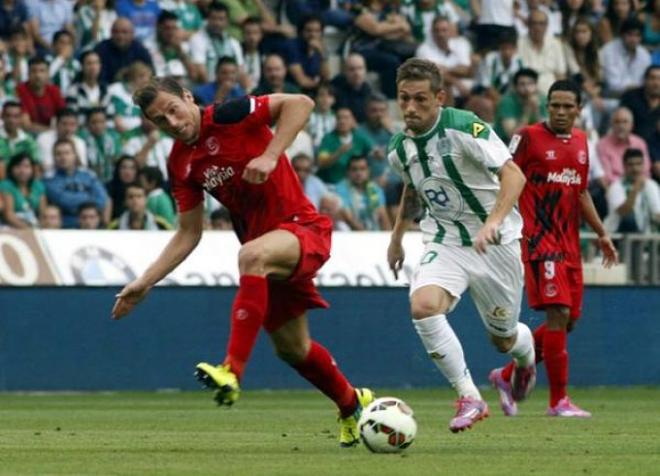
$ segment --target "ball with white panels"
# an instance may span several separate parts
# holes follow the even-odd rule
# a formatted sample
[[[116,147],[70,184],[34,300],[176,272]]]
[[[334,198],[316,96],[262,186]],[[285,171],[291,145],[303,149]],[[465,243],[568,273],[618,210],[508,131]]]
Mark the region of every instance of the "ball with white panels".
[[[366,447],[374,453],[395,453],[400,452],[407,448],[413,443],[417,431],[417,427],[412,408],[400,399],[393,397],[383,397],[375,400],[364,409],[358,422],[361,439]]]

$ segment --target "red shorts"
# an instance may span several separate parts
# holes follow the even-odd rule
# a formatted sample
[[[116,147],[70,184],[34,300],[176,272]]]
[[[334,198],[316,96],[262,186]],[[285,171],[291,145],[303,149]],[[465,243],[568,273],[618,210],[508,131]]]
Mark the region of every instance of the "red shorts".
[[[323,299],[312,281],[318,271],[330,256],[332,227],[332,222],[329,217],[318,215],[313,221],[304,223],[284,223],[278,228],[293,233],[298,239],[300,246],[300,258],[296,267],[291,276],[285,280],[269,280],[269,307],[264,323],[264,328],[270,333],[276,330],[290,320],[298,317],[303,314],[306,310],[314,308],[328,308],[329,304]]]
[[[526,288],[529,306],[536,310],[541,310],[550,305],[564,305],[570,309],[570,317],[574,320],[579,318],[581,314],[583,293],[583,278],[581,266],[571,266],[564,262],[544,261],[530,261],[525,263],[525,276]]]

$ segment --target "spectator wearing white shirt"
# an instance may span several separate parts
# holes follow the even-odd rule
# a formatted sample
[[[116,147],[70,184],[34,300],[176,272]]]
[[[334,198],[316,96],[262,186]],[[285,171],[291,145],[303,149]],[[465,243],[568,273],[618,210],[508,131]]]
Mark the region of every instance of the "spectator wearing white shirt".
[[[214,0],[209,6],[207,21],[205,27],[192,36],[190,40],[190,49],[195,69],[195,76],[193,80],[198,83],[206,83],[215,80],[215,66],[221,57],[228,56],[236,59],[242,77],[244,73],[244,60],[241,46],[237,40],[229,36],[227,29],[229,22],[229,15],[228,8],[221,2]]]
[[[638,19],[633,18],[623,21],[620,31],[620,37],[613,40],[604,45],[601,50],[603,73],[605,84],[604,96],[618,98],[629,89],[638,87],[642,84],[645,71],[651,63],[651,57],[648,51],[641,45],[643,25]]]
[[[641,149],[627,149],[624,156],[625,175],[610,186],[608,193],[609,214],[605,222],[606,227],[613,232],[633,232],[648,233],[656,229],[660,223],[660,189],[656,183],[644,175],[644,159]]]
[[[525,66],[534,70],[539,74],[538,87],[540,93],[545,95],[552,83],[565,77],[567,69],[567,64],[563,47],[560,41],[548,34],[548,17],[542,10],[534,10],[529,14],[528,22],[529,34],[519,39],[518,52]]]
[[[87,155],[87,148],[84,140],[76,135],[79,125],[77,112],[70,108],[66,108],[59,111],[56,116],[56,124],[55,128],[42,132],[37,139],[37,143],[40,152],[41,162],[45,176],[49,177],[53,175],[55,171],[55,164],[53,152],[54,144],[59,140],[68,139],[73,143],[78,160],[77,168],[86,169],[88,164]]]
[[[424,43],[417,48],[416,57],[429,60],[437,64],[441,71],[446,85],[451,88],[452,96],[464,98],[468,95],[473,84],[474,68],[471,56],[473,51],[470,44],[464,37],[452,37],[452,27],[448,19],[444,17],[435,17],[432,26],[432,43]]]
[[[193,77],[196,71],[195,67],[190,56],[190,50],[188,42],[183,42],[183,37],[182,30],[179,25],[179,19],[176,14],[167,10],[162,10],[158,17],[155,37],[150,38],[144,42],[144,45],[150,53],[153,63],[156,76],[178,76]]]

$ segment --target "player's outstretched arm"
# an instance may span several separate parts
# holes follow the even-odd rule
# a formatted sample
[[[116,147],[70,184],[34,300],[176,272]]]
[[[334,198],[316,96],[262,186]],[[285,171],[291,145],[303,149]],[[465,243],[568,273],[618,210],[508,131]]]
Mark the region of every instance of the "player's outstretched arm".
[[[269,108],[271,117],[276,124],[276,132],[262,155],[251,160],[246,167],[243,174],[243,179],[251,183],[264,183],[270,174],[276,167],[278,159],[291,144],[299,132],[303,129],[314,106],[314,102],[308,96],[299,94],[273,94],[268,96],[269,100]]]
[[[172,271],[192,252],[199,242],[203,228],[203,202],[194,208],[179,215],[179,228],[160,255],[148,268],[142,276],[125,286],[118,295],[112,311],[112,319],[120,319],[129,313],[146,296],[150,289]]]
[[[405,233],[410,227],[417,216],[420,209],[419,198],[415,189],[406,184],[403,190],[399,208],[392,231],[391,238],[387,253],[389,267],[393,272],[395,279],[398,279],[398,272],[402,269],[405,256],[405,252],[402,245],[402,240]]]
[[[598,236],[598,243],[603,255],[603,265],[608,268],[618,263],[618,253],[611,239],[607,233],[594,205],[593,201],[589,192],[585,188],[580,195],[580,201],[581,213],[584,219]]]
[[[511,211],[514,206],[517,202],[526,182],[526,178],[521,170],[512,160],[508,160],[502,167],[499,172],[500,184],[500,188],[494,205],[484,224],[478,233],[474,242],[474,246],[479,253],[485,253],[487,244],[494,244],[498,242],[499,238],[499,227],[504,219]]]

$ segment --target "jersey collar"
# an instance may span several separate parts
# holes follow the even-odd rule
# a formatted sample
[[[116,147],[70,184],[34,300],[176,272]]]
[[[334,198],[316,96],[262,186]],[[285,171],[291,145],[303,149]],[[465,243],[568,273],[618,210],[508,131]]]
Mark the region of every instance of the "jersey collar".
[[[543,125],[545,129],[556,137],[560,139],[564,139],[566,140],[571,139],[572,135],[571,133],[567,134],[559,134],[554,132],[549,125],[547,121],[543,121]]]

